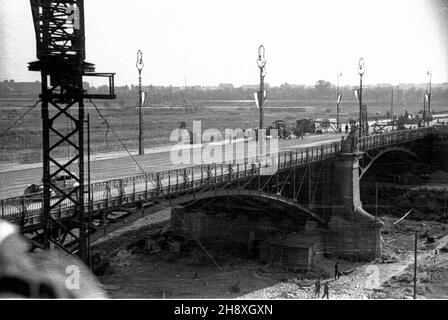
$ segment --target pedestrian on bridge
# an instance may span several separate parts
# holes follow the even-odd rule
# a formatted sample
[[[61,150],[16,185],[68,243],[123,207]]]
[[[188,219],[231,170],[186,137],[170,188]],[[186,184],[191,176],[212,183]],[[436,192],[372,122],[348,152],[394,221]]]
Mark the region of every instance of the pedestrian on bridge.
[[[330,281],[326,281],[324,284],[324,293],[322,297],[322,299],[326,296],[328,300],[329,298],[329,289],[328,282]]]
[[[318,278],[315,283],[315,297],[319,298],[320,296],[321,283],[320,278]]]
[[[349,126],[347,123],[345,126],[345,134],[348,134]]]

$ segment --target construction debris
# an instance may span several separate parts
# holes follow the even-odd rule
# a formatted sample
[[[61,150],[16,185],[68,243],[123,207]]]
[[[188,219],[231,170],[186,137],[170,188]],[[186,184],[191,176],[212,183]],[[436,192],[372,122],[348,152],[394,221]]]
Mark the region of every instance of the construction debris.
[[[185,240],[181,237],[172,233],[169,228],[169,224],[159,229],[153,230],[143,233],[136,239],[126,246],[126,249],[133,253],[141,253],[153,255],[168,251],[174,253],[179,253],[181,250],[181,243]]]
[[[240,289],[239,285],[241,281],[239,280],[237,283],[232,286],[230,290],[231,290],[231,292],[235,293],[239,293],[241,289]]]
[[[98,252],[97,252],[93,254],[91,262],[92,262],[92,268],[91,266],[92,272],[96,275],[103,275],[112,273],[112,270],[110,266],[109,260],[103,255]]]

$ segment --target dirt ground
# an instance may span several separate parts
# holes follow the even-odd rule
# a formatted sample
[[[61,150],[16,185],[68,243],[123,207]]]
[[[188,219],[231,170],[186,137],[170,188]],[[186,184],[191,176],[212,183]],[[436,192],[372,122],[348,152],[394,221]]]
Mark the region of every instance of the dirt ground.
[[[382,236],[383,240],[383,260],[367,263],[363,262],[339,261],[340,270],[353,272],[334,280],[333,273],[335,260],[324,259],[318,269],[306,272],[289,270],[260,263],[255,259],[248,259],[243,248],[228,243],[218,244],[197,243],[193,240],[185,241],[169,233],[169,225],[170,215],[168,210],[163,210],[135,222],[131,225],[108,236],[105,240],[94,244],[94,252],[99,252],[109,260],[110,272],[98,277],[111,298],[147,298],[151,299],[174,298],[289,299],[315,299],[314,284],[317,277],[329,282],[330,299],[411,299],[413,295],[413,273],[415,229],[418,233],[418,252],[417,299],[448,299],[448,224],[431,221],[414,221],[406,219],[394,225],[398,218],[382,216],[381,220],[385,223]],[[157,253],[147,250],[144,239],[161,239],[180,242],[180,250],[172,250],[161,246]],[[436,247],[439,254],[434,255]]]
[[[413,297],[414,261],[415,230],[417,232],[417,298],[438,299],[448,299],[448,224],[432,221],[420,221],[404,220],[396,225],[392,223],[398,219],[382,217],[386,223],[383,233],[383,238],[385,241],[383,252],[392,260],[399,260],[395,265],[401,264],[401,268],[396,272],[390,272],[382,282],[381,287],[371,294],[370,298],[405,299]]]

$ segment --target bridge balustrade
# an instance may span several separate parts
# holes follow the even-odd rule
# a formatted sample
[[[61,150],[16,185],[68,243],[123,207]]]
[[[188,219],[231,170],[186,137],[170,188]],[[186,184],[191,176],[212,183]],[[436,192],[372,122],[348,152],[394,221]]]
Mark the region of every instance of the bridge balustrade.
[[[410,130],[401,130],[388,133],[379,134],[368,136],[364,136],[360,138],[360,150],[368,150],[374,148],[382,147],[392,145],[399,143],[407,142],[421,139],[431,133],[433,129],[432,127],[426,127]]]

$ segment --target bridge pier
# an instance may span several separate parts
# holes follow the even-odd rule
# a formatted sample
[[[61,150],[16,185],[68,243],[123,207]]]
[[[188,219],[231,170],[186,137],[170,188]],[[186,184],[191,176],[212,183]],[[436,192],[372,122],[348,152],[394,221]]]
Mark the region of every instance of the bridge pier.
[[[321,225],[313,219],[305,217],[295,217],[289,213],[278,211],[274,214],[270,214],[261,208],[260,211],[235,209],[234,213],[224,212],[218,209],[212,212],[202,209],[197,209],[178,205],[171,208],[171,229],[177,234],[192,240],[199,240],[209,244],[213,243],[217,244],[231,242],[240,248],[247,248],[248,256],[258,259],[263,262],[299,269],[309,269],[317,265],[323,256],[324,242],[323,235],[325,231],[321,229]]]
[[[445,170],[445,172],[448,168],[448,141],[447,139],[443,139],[443,136],[438,139],[434,138],[432,141],[431,146],[431,153],[429,158],[429,162],[433,165],[440,170]]]
[[[384,224],[365,211],[362,207],[360,192],[359,165],[359,161],[363,154],[354,148],[351,140],[351,136],[341,142],[341,152],[334,164],[333,177],[332,210],[328,225],[329,230],[326,240],[326,252],[336,257],[352,259],[371,260],[381,257],[381,228]]]

